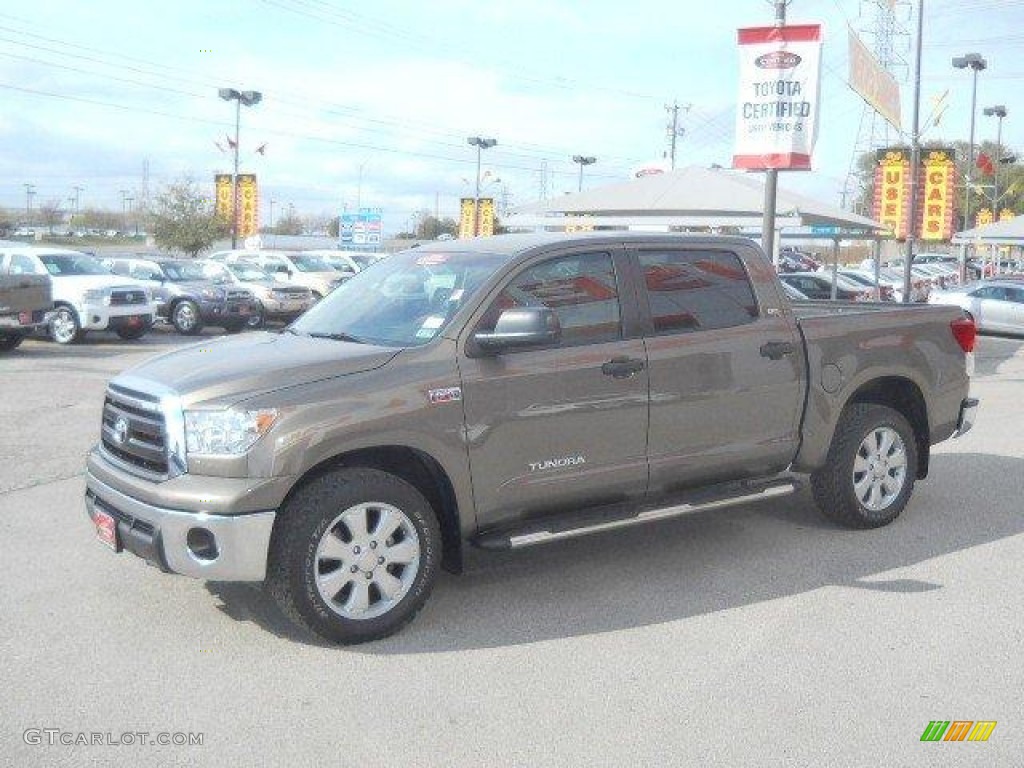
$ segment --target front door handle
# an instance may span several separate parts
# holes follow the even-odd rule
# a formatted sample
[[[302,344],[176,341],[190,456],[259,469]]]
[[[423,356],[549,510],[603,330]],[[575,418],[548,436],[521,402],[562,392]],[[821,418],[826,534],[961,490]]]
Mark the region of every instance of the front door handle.
[[[604,375],[612,376],[614,378],[628,378],[643,370],[646,363],[642,360],[634,358],[615,358],[603,364],[601,370]]]
[[[779,360],[784,356],[795,353],[795,346],[792,342],[770,341],[763,344],[760,348],[760,352],[761,356],[766,357],[772,360]]]

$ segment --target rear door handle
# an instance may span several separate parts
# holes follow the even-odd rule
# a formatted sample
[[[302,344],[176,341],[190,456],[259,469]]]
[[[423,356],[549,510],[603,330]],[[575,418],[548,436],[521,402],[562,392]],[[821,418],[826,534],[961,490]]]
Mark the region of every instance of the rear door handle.
[[[760,348],[760,352],[761,356],[766,357],[772,360],[779,360],[784,356],[795,353],[795,346],[792,342],[770,341],[763,344]]]
[[[614,378],[628,378],[643,370],[645,366],[644,361],[636,358],[614,358],[601,366],[601,370],[604,375],[612,376]]]

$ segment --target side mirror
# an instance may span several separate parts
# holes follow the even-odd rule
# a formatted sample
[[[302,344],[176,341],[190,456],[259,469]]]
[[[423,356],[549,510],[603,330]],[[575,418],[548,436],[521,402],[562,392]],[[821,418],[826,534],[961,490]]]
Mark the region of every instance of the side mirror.
[[[473,335],[473,340],[480,349],[490,353],[496,354],[506,349],[513,349],[545,346],[558,343],[561,336],[560,324],[556,313],[548,307],[526,307],[503,310],[492,332],[478,332]]]

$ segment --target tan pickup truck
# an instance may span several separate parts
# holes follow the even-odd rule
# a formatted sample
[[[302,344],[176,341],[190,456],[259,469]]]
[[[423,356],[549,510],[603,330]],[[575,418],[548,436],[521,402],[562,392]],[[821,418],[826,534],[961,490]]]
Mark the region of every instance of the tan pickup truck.
[[[115,378],[107,388],[99,443],[88,455],[86,505],[100,539],[115,551],[128,550],[167,571],[206,579],[262,582],[292,620],[335,642],[353,643],[387,636],[409,621],[424,604],[441,567],[459,572],[464,548],[512,549],[649,522],[694,510],[710,510],[792,493],[806,481],[821,512],[843,525],[864,529],[889,524],[907,507],[915,482],[928,476],[930,447],[970,428],[977,402],[968,396],[976,327],[960,308],[789,301],[764,254],[749,239],[595,232],[592,236],[514,235],[437,243],[391,256],[350,278],[282,332],[212,340],[155,358]]]

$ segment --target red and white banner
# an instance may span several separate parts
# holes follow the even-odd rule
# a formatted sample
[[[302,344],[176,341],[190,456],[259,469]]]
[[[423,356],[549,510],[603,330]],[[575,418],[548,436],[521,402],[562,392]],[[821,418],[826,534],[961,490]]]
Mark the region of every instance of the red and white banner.
[[[736,122],[736,145],[732,167],[750,170],[782,169],[809,170],[815,141],[818,112],[821,51],[821,25],[795,25],[797,26],[748,28],[738,30],[740,58],[740,83]]]

